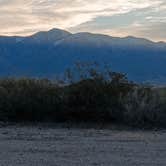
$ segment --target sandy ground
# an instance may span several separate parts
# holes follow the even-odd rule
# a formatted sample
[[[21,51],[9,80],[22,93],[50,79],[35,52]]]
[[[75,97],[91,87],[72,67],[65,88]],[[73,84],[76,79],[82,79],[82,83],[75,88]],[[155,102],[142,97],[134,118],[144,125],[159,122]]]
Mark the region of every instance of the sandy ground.
[[[110,130],[88,129],[71,129],[47,127],[29,127],[10,126],[6,127],[0,127],[0,166],[166,166],[166,131],[126,131]]]

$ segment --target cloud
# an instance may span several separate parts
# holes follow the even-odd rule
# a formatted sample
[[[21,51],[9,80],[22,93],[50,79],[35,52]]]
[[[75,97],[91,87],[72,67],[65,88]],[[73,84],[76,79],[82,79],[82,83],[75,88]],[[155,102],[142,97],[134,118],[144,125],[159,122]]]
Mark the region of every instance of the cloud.
[[[55,27],[70,30],[74,32],[77,31],[94,31],[104,33],[113,32],[123,30],[121,33],[127,32],[124,27],[132,27],[134,22],[141,24],[144,22],[140,18],[140,17],[154,24],[154,22],[164,22],[165,18],[159,14],[164,12],[166,8],[166,4],[165,0],[108,0],[46,0],[0,0],[0,34],[9,35],[28,35],[41,30],[47,30]],[[117,22],[117,25],[112,29],[111,23],[109,19],[105,20],[103,18],[111,18],[119,16],[122,17],[118,17],[120,23],[124,17],[126,20],[126,25],[121,24]],[[126,13],[137,13],[138,15],[130,22],[127,17],[122,16],[128,14]],[[136,11],[145,10],[143,9],[148,9],[148,11],[143,11],[145,15],[139,16],[140,13]],[[151,15],[145,14],[145,13],[150,11]],[[154,12],[156,14],[152,14]]]
[[[71,28],[71,31],[75,32],[84,31],[90,31],[94,33],[102,33],[107,34],[113,36],[125,37],[130,35],[135,36],[146,38],[148,38],[155,41],[160,41],[158,40],[166,41],[166,35],[165,31],[166,23],[166,10],[164,10],[166,2],[154,7],[150,6],[150,7],[140,9],[132,10],[129,12],[121,14],[117,14],[112,16],[106,16],[98,17],[95,19],[91,21],[82,24],[76,27]]]

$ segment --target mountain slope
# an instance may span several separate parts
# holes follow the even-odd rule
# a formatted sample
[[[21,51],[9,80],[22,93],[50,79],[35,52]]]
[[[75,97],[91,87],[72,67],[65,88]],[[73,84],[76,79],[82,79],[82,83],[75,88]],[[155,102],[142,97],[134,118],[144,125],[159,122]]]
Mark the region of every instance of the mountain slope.
[[[0,37],[0,76],[21,76],[44,77],[54,78],[55,74],[60,74],[64,72],[66,68],[73,66],[74,63],[79,61],[84,62],[97,62],[102,64],[105,63],[109,64],[112,70],[121,72],[126,73],[131,80],[142,82],[161,83],[166,83],[166,72],[165,68],[166,64],[166,43],[162,42],[156,43],[145,39],[132,37],[120,38],[112,37],[105,35],[86,33],[82,33],[72,34],[66,31],[61,30],[57,29],[53,29],[47,32],[39,32],[31,36],[27,37]]]

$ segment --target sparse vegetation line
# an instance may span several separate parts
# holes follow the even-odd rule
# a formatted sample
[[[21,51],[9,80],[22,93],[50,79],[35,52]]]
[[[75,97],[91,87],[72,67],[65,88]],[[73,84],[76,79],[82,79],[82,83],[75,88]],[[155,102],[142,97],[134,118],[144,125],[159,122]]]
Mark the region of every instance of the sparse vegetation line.
[[[165,88],[152,88],[148,86],[138,85],[128,81],[125,75],[107,70],[102,74],[93,68],[88,68],[88,73],[85,74],[79,66],[80,79],[76,81],[73,76],[72,72],[68,70],[66,74],[68,75],[66,80],[60,82],[56,81],[51,81],[44,79],[30,79],[26,78],[22,79],[0,79],[0,121],[11,121],[22,122],[24,121],[41,122],[95,122],[121,124],[144,127],[145,126],[166,127],[166,92]],[[78,72],[77,74],[76,73],[78,79]]]

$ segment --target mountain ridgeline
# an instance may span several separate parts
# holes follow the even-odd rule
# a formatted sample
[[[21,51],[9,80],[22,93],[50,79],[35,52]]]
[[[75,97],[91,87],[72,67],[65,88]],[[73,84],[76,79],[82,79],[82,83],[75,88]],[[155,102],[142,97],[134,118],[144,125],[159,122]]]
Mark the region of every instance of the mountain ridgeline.
[[[126,73],[129,79],[138,82],[146,82],[158,84],[166,84],[166,72],[165,68],[166,64],[166,43],[162,42],[153,42],[145,39],[132,37],[131,36],[123,38],[113,37],[105,35],[88,33],[80,33],[72,34],[66,31],[58,29],[53,29],[47,32],[39,32],[31,36],[25,37],[20,37],[16,36],[10,37],[4,36],[0,36],[0,77],[28,77],[49,78],[54,79],[56,75],[61,75],[67,68],[71,68],[76,62],[80,62],[84,63],[89,62],[96,62],[102,65],[105,63],[110,66],[111,70],[118,72]]]

